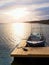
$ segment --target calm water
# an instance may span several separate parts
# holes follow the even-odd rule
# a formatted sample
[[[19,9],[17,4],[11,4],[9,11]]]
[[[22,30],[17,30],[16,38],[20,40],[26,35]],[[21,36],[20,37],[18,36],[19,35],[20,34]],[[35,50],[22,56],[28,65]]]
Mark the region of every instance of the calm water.
[[[11,65],[11,63],[13,61],[13,58],[10,55],[11,52],[14,49],[18,43],[20,43],[20,39],[18,37],[16,33],[18,32],[16,31],[16,27],[13,27],[13,24],[0,24],[0,65]],[[49,25],[43,25],[43,24],[41,24],[41,28],[43,28],[41,30],[39,29],[40,28],[40,25],[39,24],[36,24],[36,25],[35,24],[32,24],[32,32],[35,31],[37,32],[37,31],[40,32],[41,31],[43,34],[45,36],[47,44],[49,46],[49,43],[48,42],[49,42]],[[30,31],[31,29],[30,29],[31,28],[30,25],[27,25],[25,24],[25,26],[24,27],[26,27],[27,29],[23,29],[23,30],[25,30],[24,32],[25,32],[22,37],[24,39],[24,38],[27,38],[30,33]],[[22,31],[22,29],[21,29],[22,27],[20,27],[20,31]],[[37,26],[34,28],[34,26]],[[26,26],[28,26],[27,28]],[[37,28],[36,30],[35,28]],[[29,27],[29,28],[28,28]]]
[[[0,65],[11,65],[11,63],[13,59],[10,55],[10,50],[7,46],[6,48],[7,45],[5,43],[5,45],[2,43],[0,43]],[[8,48],[8,49],[7,50],[7,48]]]

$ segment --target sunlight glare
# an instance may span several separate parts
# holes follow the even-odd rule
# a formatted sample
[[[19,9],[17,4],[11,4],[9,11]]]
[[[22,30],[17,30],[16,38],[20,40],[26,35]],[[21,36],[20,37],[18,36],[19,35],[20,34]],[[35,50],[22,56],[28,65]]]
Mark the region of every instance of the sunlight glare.
[[[7,14],[13,17],[13,18],[20,19],[20,18],[25,16],[29,13],[28,12],[26,8],[18,8],[11,10],[7,12],[4,13]]]
[[[15,35],[19,38],[23,39],[27,39],[28,37],[31,33],[31,24],[27,23],[13,23],[13,28],[12,28]]]
[[[19,38],[22,37],[24,32],[24,28],[23,23],[16,23],[18,24],[14,23],[13,24],[13,30],[17,37],[18,35]]]

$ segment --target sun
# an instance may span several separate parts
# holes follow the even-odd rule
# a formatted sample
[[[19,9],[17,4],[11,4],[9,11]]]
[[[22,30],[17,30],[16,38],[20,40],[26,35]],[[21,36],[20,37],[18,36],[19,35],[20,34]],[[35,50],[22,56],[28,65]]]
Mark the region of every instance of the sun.
[[[14,18],[19,19],[26,16],[28,13],[26,8],[18,8],[11,10],[5,13],[13,17]]]

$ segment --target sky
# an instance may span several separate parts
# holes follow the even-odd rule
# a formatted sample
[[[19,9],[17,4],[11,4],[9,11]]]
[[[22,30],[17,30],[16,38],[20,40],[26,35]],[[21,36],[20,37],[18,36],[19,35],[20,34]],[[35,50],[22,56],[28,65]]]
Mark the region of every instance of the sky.
[[[2,23],[7,22],[5,23],[14,22],[22,22],[29,21],[42,20],[49,19],[49,0],[0,0],[0,23]]]

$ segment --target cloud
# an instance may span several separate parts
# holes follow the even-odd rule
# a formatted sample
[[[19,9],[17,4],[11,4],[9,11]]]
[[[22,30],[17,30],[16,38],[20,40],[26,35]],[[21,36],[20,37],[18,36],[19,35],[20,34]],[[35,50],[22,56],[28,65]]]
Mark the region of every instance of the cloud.
[[[38,19],[41,20],[45,20],[49,19],[49,15],[45,15],[43,16],[38,16]]]
[[[0,0],[0,7],[2,7],[11,6],[15,4],[18,5],[28,5],[37,4],[48,3],[49,1],[49,0]]]
[[[0,0],[0,4],[1,2],[0,7],[0,21],[5,22],[17,22],[20,21],[18,22],[29,21],[40,20],[45,19],[49,19],[49,0]],[[22,18],[19,20],[15,17],[17,16],[13,16],[12,13],[15,15],[16,13],[12,11],[16,11],[17,9],[18,8],[23,8],[21,9],[26,8],[27,13],[25,14],[28,14],[24,17],[20,17]],[[9,14],[6,14],[7,13]],[[10,14],[11,14],[11,15],[10,16]]]
[[[48,3],[49,1],[49,0],[33,0],[33,4],[37,4]]]
[[[49,0],[0,0],[0,3],[4,5],[4,4],[12,2],[15,2],[19,4],[27,4],[25,3],[32,4],[30,3],[34,4],[45,3],[49,2]]]
[[[49,7],[43,7],[45,8],[40,8],[36,9],[36,12],[40,12],[36,15],[42,16],[45,15],[43,16],[48,15],[49,15]]]
[[[4,7],[2,6],[8,6],[10,4],[11,5],[15,4],[18,5],[22,5],[31,4],[32,2],[32,0],[1,0],[0,2],[0,6]]]

